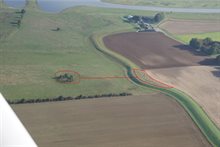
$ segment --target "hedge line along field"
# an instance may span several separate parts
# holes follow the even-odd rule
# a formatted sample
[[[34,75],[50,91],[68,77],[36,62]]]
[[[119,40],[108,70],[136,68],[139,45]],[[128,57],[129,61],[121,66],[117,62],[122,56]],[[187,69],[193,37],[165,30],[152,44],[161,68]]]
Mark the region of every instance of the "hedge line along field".
[[[134,0],[103,0],[101,1],[112,3],[122,4],[131,5],[143,5],[152,6],[169,7],[176,7],[193,8],[220,8],[220,0],[208,0],[210,1],[204,0],[185,0]]]
[[[121,146],[132,147],[160,146],[197,147],[206,147],[211,146],[204,137],[188,115],[180,105],[176,101],[171,99],[163,94],[157,93],[141,96],[135,96],[111,98],[104,98],[89,100],[83,100],[72,102],[52,103],[20,105],[11,105],[21,119],[31,134],[33,138],[39,146],[44,147],[52,146],[55,147],[66,146],[103,147]]]

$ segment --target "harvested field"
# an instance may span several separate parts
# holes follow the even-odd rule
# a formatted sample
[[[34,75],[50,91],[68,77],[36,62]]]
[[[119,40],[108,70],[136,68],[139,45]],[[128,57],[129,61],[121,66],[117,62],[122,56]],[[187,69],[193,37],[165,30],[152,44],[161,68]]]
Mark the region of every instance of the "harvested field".
[[[192,49],[187,46],[180,43],[168,37],[161,33],[156,32],[136,33],[124,33],[112,35],[104,37],[103,41],[108,48],[126,57],[144,69],[155,68],[177,67],[182,66],[190,66],[203,64],[204,65],[209,65],[213,64],[213,61],[209,60],[204,57],[200,56],[196,56],[192,53]]]
[[[197,127],[183,109],[177,102],[162,94],[157,93],[144,96],[135,96],[115,98],[108,98],[85,100],[63,102],[38,104],[16,105],[12,105],[13,108],[28,129],[39,146],[44,147],[58,147],[62,146],[69,147],[77,146],[90,147],[113,147],[120,146],[133,147],[160,146],[197,147],[210,146]]]
[[[194,66],[192,67],[180,67],[172,68],[160,69],[148,70],[148,73],[152,76],[166,83],[171,84],[185,92],[191,96],[205,111],[211,118],[220,129],[220,74],[220,68],[218,67],[198,66]]]
[[[182,34],[188,34],[199,33],[216,32],[220,32],[220,21],[211,21],[193,20],[179,20],[173,19],[175,20],[169,20],[161,24],[160,27],[165,30],[173,34],[181,35]]]

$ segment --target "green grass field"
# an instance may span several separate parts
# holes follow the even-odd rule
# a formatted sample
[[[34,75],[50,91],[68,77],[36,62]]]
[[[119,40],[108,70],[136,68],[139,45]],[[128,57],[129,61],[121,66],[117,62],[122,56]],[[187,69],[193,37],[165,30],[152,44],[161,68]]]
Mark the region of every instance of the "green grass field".
[[[59,14],[52,14],[41,12],[37,10],[29,8],[22,21],[20,28],[12,27],[9,23],[1,21],[1,27],[7,28],[10,33],[5,36],[8,36],[0,39],[0,90],[6,98],[12,99],[23,98],[35,98],[56,97],[60,95],[67,96],[76,96],[81,94],[86,95],[91,95],[109,93],[130,92],[135,94],[142,93],[146,93],[150,91],[145,88],[141,88],[125,79],[101,80],[81,81],[80,85],[69,85],[57,83],[53,78],[55,71],[62,69],[68,69],[80,72],[81,76],[121,76],[125,75],[124,69],[116,63],[111,61],[98,51],[94,47],[89,37],[95,32],[108,32],[129,29],[133,29],[130,25],[122,22],[119,16],[125,13],[121,11],[113,11],[107,10],[100,14],[101,9],[90,8],[86,7],[79,7]],[[61,30],[57,32],[51,30],[59,26]],[[13,15],[8,22],[14,21],[15,17]],[[1,29],[1,33],[5,34],[3,29]]]
[[[65,96],[90,95],[109,93],[129,92],[135,94],[150,92],[151,90],[137,86],[137,85],[125,79],[105,80],[99,80],[83,81],[78,85],[68,85],[57,83],[53,78],[55,71],[62,69],[68,69],[80,72],[81,76],[122,76],[126,74],[125,70],[113,60],[108,58],[97,50],[91,42],[90,37],[94,34],[115,32],[129,30],[133,30],[133,26],[123,22],[121,19],[122,16],[131,14],[136,15],[154,15],[156,12],[141,11],[97,8],[93,7],[80,7],[69,9],[58,14],[52,14],[43,12],[38,9],[33,1],[30,1],[26,9],[27,11],[22,20],[20,29],[9,24],[18,18],[15,10],[6,8],[3,6],[0,12],[0,28],[1,26],[0,34],[4,36],[0,38],[0,90],[3,95],[9,99],[26,98],[39,98],[56,97],[61,95]],[[188,19],[200,18],[203,19],[215,19],[219,18],[219,14],[193,14],[183,15],[180,13],[173,13],[166,16],[173,18],[184,18],[189,17]],[[59,31],[51,31],[58,27],[62,29]]]
[[[203,39],[207,37],[209,37],[213,40],[216,41],[220,41],[220,32],[209,32],[211,33],[207,33],[193,34],[178,35],[176,35],[176,37],[179,41],[180,40],[185,43],[189,43],[189,42],[192,38],[196,38]]]
[[[157,6],[164,7],[176,7],[193,8],[220,8],[220,0],[103,0],[101,1],[112,3],[122,4],[137,5]]]

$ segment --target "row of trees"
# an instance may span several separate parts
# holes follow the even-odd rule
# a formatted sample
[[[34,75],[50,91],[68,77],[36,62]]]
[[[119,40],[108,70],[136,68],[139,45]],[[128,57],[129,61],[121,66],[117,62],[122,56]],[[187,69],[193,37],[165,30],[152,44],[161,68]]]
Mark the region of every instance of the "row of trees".
[[[129,96],[133,95],[130,93],[122,92],[124,93],[114,94],[115,93],[105,94],[100,95],[86,96],[81,95],[74,97],[68,97],[60,96],[55,98],[51,98],[39,99],[41,98],[33,99],[22,99],[12,100],[8,100],[6,101],[10,104],[19,104],[36,103],[41,103],[50,102],[61,101],[76,100],[85,99],[100,98],[107,97],[105,98],[114,97]]]
[[[12,24],[17,26],[20,27],[21,23],[21,21],[23,17],[26,12],[26,11],[27,10],[23,9],[20,11],[15,13],[21,14],[20,15],[19,19],[14,22],[12,22]]]
[[[206,53],[204,54],[210,55],[215,54],[219,54],[220,52],[220,42],[214,41],[210,38],[200,39],[194,38],[193,37],[190,41],[189,45],[195,49],[196,51]]]
[[[133,16],[129,15],[131,16],[126,16],[124,17],[125,21],[127,21],[133,23],[148,23],[152,24],[154,23],[158,23],[164,19],[165,18],[165,14],[163,12],[159,12],[161,13],[157,13],[155,16],[151,17],[145,16],[141,16],[135,15]]]

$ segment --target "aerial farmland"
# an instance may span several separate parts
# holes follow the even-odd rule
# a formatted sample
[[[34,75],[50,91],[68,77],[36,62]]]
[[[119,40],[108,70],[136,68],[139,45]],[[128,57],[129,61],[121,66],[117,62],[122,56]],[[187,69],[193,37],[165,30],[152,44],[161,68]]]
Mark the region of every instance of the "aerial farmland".
[[[136,2],[132,1],[97,0],[73,1],[46,1],[42,0],[6,1],[0,0],[0,92],[6,99],[39,147],[58,147],[62,146],[69,147],[113,147],[117,146],[130,147],[154,146],[177,147],[199,147],[220,146],[220,91],[219,87],[220,63],[220,7],[217,0],[208,2],[203,0],[198,3],[193,0],[190,7],[186,4],[177,0],[159,0],[146,2],[142,0]]]

